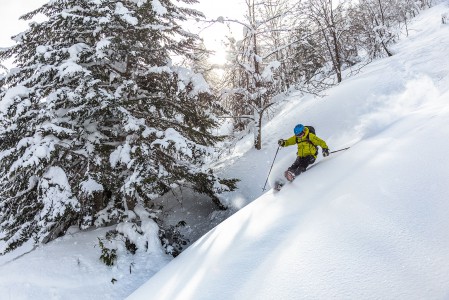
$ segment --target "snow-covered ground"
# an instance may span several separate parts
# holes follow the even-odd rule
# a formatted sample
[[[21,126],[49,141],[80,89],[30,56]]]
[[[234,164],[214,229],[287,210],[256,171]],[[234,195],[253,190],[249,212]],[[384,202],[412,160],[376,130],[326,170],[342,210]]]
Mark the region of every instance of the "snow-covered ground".
[[[410,35],[394,46],[394,57],[381,59],[364,68],[361,73],[328,90],[325,98],[303,97],[293,93],[279,112],[263,129],[263,151],[252,149],[252,136],[245,137],[230,152],[230,156],[221,162],[219,171],[223,176],[240,178],[239,191],[228,195],[227,203],[240,210],[208,233],[173,260],[156,249],[130,257],[121,257],[115,267],[107,267],[99,261],[98,236],[104,235],[106,228],[88,232],[75,232],[41,247],[14,260],[9,256],[0,257],[0,299],[125,299],[182,299],[449,299],[449,291],[449,125],[449,25],[441,25],[441,14],[449,11],[449,4],[441,4],[422,13],[410,26]],[[277,149],[277,139],[291,136],[296,123],[312,125],[333,151],[351,145],[349,150],[335,154],[320,162],[278,193],[261,191]],[[288,147],[279,151],[269,181],[270,185],[295,158],[295,147]]]
[[[69,234],[12,261],[8,261],[8,256],[0,258],[0,299],[16,300],[43,299],[123,299],[170,261],[170,257],[159,251],[150,254],[138,253],[132,257],[119,255],[117,263],[114,267],[108,267],[99,260],[100,251],[97,237],[103,237],[109,228],[104,228],[87,232],[79,232],[75,229]]]

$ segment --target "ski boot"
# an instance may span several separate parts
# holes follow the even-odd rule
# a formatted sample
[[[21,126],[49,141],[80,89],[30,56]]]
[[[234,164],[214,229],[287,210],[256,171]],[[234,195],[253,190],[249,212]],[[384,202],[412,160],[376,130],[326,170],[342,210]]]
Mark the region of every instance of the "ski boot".
[[[291,182],[295,179],[295,175],[292,171],[288,170],[286,171],[285,171],[284,175],[286,179],[290,182]]]

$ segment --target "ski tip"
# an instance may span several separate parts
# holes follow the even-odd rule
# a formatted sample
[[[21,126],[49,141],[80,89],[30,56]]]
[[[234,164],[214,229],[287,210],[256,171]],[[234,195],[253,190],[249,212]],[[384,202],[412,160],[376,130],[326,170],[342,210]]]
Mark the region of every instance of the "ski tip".
[[[273,188],[274,193],[275,192],[279,192],[282,188],[284,184],[278,183],[277,182]]]

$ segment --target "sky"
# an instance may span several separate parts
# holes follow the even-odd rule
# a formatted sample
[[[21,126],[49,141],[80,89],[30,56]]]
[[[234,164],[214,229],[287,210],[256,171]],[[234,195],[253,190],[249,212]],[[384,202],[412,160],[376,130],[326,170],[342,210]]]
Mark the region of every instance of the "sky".
[[[12,36],[27,29],[27,22],[18,20],[20,16],[39,7],[49,1],[47,0],[0,0],[0,28],[3,28],[0,32],[0,47],[4,47],[13,45]],[[226,35],[231,34],[237,36],[241,36],[243,29],[235,25],[230,26],[231,32],[226,24],[218,23],[213,24],[207,23],[206,24],[193,22],[191,30],[196,33],[200,33],[201,37],[204,38],[206,46],[217,53],[210,60],[214,63],[224,63],[226,54],[222,41]],[[220,17],[227,17],[233,19],[237,19],[242,17],[244,12],[244,0],[230,0],[224,1],[208,0],[204,0],[192,7],[203,12],[208,20],[215,20]]]
[[[238,38],[241,38],[243,34],[243,26],[232,23],[225,24],[223,23],[217,22],[212,25],[205,24],[198,24],[192,27],[192,30],[199,30],[200,35],[204,40],[206,45],[215,51],[215,55],[211,58],[211,62],[220,64],[226,62],[226,53],[223,41],[227,35],[231,35]],[[205,14],[207,20],[216,20],[221,17],[231,19],[243,20],[246,10],[244,0],[229,0],[223,1],[209,0],[205,0],[194,6],[194,7],[201,11]],[[204,25],[206,25],[206,29],[202,29]]]
[[[294,92],[284,99],[274,117],[263,126],[263,149],[258,151],[253,148],[252,135],[243,136],[217,164],[216,170],[220,175],[240,177],[239,190],[225,195],[226,205],[242,208],[203,236],[174,260],[163,254],[157,244],[133,256],[120,255],[124,249],[118,249],[119,261],[112,267],[107,267],[99,261],[98,237],[103,236],[108,228],[85,232],[72,228],[67,235],[40,247],[26,255],[12,254],[0,257],[0,294],[3,299],[77,299],[181,300],[312,299],[449,299],[449,185],[449,157],[444,153],[449,146],[449,61],[446,56],[449,45],[449,25],[441,25],[441,14],[449,11],[449,6],[441,4],[425,11],[409,24],[410,36],[402,38],[393,48],[394,56],[376,60],[354,76],[326,91],[326,96],[320,99]],[[331,151],[350,146],[348,150],[336,153],[325,159],[320,155],[315,166],[275,193],[270,186],[295,159],[295,147],[283,148],[279,151],[269,178],[268,190],[264,192],[262,188],[277,150],[277,139],[291,136],[294,126],[300,122],[315,127],[317,135],[326,141]]]
[[[39,7],[43,4],[47,2],[47,0],[2,0],[0,4],[0,25],[2,29],[0,32],[0,47],[3,47],[12,45],[11,36],[21,32],[27,28],[27,22],[19,20],[20,16]]]

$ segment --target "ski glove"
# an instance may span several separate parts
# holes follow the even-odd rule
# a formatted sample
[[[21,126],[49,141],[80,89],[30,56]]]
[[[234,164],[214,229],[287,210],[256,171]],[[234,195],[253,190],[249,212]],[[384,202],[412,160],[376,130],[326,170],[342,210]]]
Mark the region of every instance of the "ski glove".
[[[279,139],[278,141],[278,145],[280,146],[284,146],[285,142],[283,139]]]
[[[325,148],[324,149],[323,147],[322,152],[323,157],[327,157],[329,154],[329,149]]]

